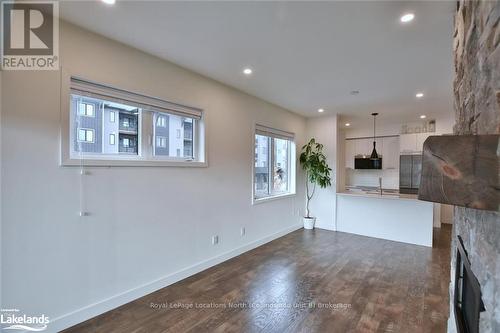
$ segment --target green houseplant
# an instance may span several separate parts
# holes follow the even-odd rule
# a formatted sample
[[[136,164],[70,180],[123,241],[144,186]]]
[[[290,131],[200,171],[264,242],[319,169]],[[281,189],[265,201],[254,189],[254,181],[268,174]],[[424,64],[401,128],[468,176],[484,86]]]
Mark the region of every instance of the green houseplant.
[[[299,161],[305,173],[306,193],[306,215],[303,220],[305,229],[313,229],[316,218],[310,216],[309,204],[315,193],[316,187],[317,185],[323,188],[331,185],[330,173],[332,170],[328,165],[326,161],[326,157],[323,152],[323,145],[316,142],[314,138],[312,138],[307,144],[303,146],[300,156]]]

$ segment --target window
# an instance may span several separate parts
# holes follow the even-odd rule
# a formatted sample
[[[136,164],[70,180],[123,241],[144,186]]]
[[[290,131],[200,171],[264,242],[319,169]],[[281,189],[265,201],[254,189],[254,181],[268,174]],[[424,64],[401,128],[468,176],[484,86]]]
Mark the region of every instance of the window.
[[[273,166],[274,171],[273,188],[275,193],[287,193],[289,185],[289,167],[290,165],[289,160],[290,150],[289,145],[289,141],[283,139],[275,138],[273,139],[274,145],[274,152],[273,156],[274,168]]]
[[[79,115],[82,116],[91,117],[95,117],[95,105],[87,102],[80,102],[79,105]]]
[[[123,138],[127,138],[131,141],[138,142],[140,134],[139,122],[140,110],[135,106],[75,94],[71,96],[72,105],[78,106],[79,111],[74,116],[73,123],[76,128],[85,128],[92,132],[91,134],[85,134],[79,130],[73,146],[73,152],[79,156],[88,155],[116,155],[120,154],[133,155],[139,155],[138,145],[125,147],[122,145],[116,145],[116,141],[123,142]],[[89,105],[93,106],[94,117],[90,117],[81,113],[82,105]],[[82,140],[83,135],[86,135],[86,140]],[[115,122],[117,116],[119,121]],[[87,144],[80,144],[83,142],[87,142]]]
[[[156,139],[156,147],[159,148],[166,148],[166,144],[167,140],[166,137],[161,136],[157,136]]]
[[[254,200],[257,201],[267,198],[295,193],[295,152],[294,135],[291,133],[273,129],[264,126],[256,125],[255,142],[254,181]]]
[[[256,140],[256,154],[254,170],[254,180],[255,188],[254,197],[259,198],[268,196],[270,192],[269,185],[269,163],[270,165],[268,150],[269,152],[270,142],[271,138],[261,135],[255,134]]]
[[[181,158],[185,160],[191,160],[194,158],[193,153],[193,124],[196,123],[195,119],[172,114],[168,114],[161,112],[155,112],[154,117],[156,118],[154,131],[156,140],[154,152],[154,155],[160,158]]]
[[[93,143],[94,141],[94,130],[90,129],[85,129],[79,128],[78,131],[78,141],[81,142]]]
[[[166,126],[166,118],[167,120],[166,116],[158,116],[157,119],[157,125],[155,126],[160,127],[161,127],[165,128]]]
[[[186,162],[194,166],[205,166],[205,153],[204,124],[202,120],[202,110],[165,101],[157,98],[141,95],[71,77],[69,88],[70,113],[64,116],[61,156],[63,165],[79,165],[82,158],[86,158],[86,165],[170,165]]]

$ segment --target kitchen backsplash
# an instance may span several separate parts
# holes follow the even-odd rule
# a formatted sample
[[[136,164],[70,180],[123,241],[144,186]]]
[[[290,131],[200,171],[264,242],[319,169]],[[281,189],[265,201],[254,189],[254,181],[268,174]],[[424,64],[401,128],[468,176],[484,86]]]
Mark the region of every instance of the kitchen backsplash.
[[[388,189],[399,189],[399,169],[373,170],[351,169],[346,169],[347,173],[346,178],[346,186],[362,186],[379,187],[379,177],[382,177],[382,187]]]

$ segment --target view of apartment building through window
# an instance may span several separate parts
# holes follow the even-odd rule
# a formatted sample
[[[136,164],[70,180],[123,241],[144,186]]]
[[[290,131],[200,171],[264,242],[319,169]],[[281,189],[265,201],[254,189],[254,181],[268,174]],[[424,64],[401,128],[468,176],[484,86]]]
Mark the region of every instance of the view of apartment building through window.
[[[274,170],[273,189],[275,193],[280,193],[288,191],[289,164],[289,141],[287,140],[275,138],[274,141]]]
[[[71,101],[73,109],[79,111],[74,113],[75,130],[74,151],[84,153],[113,154],[125,154],[138,155],[139,130],[139,118],[141,110],[135,107],[117,103],[76,95],[72,95]]]
[[[261,197],[266,196],[269,190],[269,162],[269,155],[270,137],[265,136],[261,135],[255,135],[255,193],[256,197]]]
[[[177,115],[158,112],[154,113],[155,120],[154,122],[155,126],[154,130],[155,140],[154,154],[157,156],[180,157],[189,159],[193,157],[193,119]]]

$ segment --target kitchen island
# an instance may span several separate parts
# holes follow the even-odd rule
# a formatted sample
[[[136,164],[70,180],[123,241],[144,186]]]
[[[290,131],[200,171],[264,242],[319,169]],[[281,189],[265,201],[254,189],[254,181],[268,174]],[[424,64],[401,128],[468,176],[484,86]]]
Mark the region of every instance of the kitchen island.
[[[376,191],[347,191],[337,193],[336,230],[355,234],[407,243],[432,247],[433,221],[433,203],[418,200],[416,195],[400,194],[396,191],[382,191],[382,195]]]

